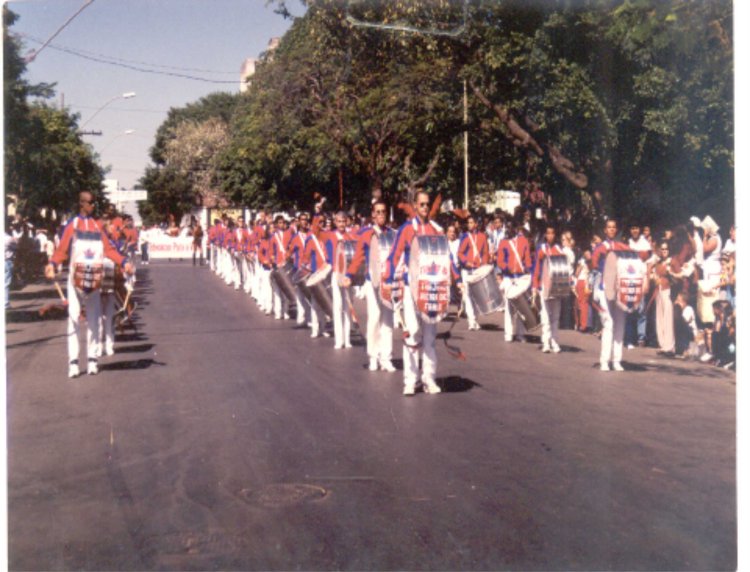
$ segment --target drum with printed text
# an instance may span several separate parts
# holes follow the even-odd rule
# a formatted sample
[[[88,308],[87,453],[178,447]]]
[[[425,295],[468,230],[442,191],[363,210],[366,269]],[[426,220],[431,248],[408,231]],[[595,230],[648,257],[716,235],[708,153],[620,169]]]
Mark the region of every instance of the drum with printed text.
[[[409,264],[409,285],[414,303],[418,314],[427,324],[437,324],[447,315],[450,299],[451,269],[449,243],[445,235],[423,235],[414,237],[411,244]]]

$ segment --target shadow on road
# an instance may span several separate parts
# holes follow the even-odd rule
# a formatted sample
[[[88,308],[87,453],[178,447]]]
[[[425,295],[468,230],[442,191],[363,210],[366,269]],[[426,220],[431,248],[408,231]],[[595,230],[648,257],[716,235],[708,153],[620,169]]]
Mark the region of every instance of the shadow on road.
[[[100,364],[99,369],[102,371],[132,370],[147,369],[153,365],[166,366],[166,363],[157,361],[149,358],[150,359],[142,359],[116,362],[104,364]]]
[[[482,385],[470,379],[459,376],[448,376],[441,378],[437,378],[436,382],[443,392],[448,393],[466,392],[476,387],[482,387]]]
[[[32,310],[11,310],[6,313],[6,323],[27,323],[43,321],[58,321],[67,319],[67,308],[59,306],[52,306],[45,310],[43,315],[39,314],[42,307],[37,307]]]
[[[117,353],[140,353],[144,352],[149,351],[155,347],[155,344],[141,344],[139,345],[129,346],[118,348]]]
[[[30,300],[34,300],[48,298],[58,299],[58,292],[53,288],[47,289],[24,292],[11,292],[9,297],[11,301]]]
[[[9,345],[6,346],[7,349],[11,349],[44,343],[55,339],[62,338],[67,338],[68,334],[64,333],[65,334],[61,334],[30,340]]]

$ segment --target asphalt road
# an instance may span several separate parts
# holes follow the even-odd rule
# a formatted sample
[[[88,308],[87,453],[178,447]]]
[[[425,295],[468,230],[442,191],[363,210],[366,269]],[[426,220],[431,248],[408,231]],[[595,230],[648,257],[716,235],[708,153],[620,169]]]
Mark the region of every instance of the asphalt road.
[[[452,340],[469,356],[466,362],[451,359],[438,340],[440,395],[402,396],[401,373],[369,373],[363,346],[334,352],[332,339],[310,339],[306,331],[261,315],[250,298],[223,285],[208,269],[167,262],[139,268],[138,330],[119,335],[115,356],[102,360],[100,375],[67,380],[65,322],[61,313],[39,320],[36,311],[56,293],[43,283],[12,295],[13,310],[7,314],[9,568],[15,570],[732,570],[736,568],[735,374],[714,367],[659,358],[653,349],[627,351],[624,373],[598,371],[598,339],[570,331],[562,332],[563,354],[543,355],[536,344],[503,343],[500,314],[483,319],[484,330],[469,333],[463,320],[454,327]]]

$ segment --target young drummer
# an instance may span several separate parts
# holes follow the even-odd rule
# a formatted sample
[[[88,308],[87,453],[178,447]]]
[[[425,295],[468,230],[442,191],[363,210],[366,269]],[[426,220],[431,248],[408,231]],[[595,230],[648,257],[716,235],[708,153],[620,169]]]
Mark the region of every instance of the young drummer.
[[[473,273],[481,266],[489,263],[489,252],[487,235],[479,230],[476,217],[470,214],[467,220],[467,231],[461,237],[457,254],[460,265],[462,280],[464,285],[463,298],[468,320],[468,330],[481,330],[476,318],[475,308],[469,295],[468,282]]]
[[[533,274],[532,287],[536,296],[540,296],[541,304],[542,340],[542,351],[546,353],[553,352],[558,354],[561,350],[558,341],[558,335],[561,307],[561,298],[544,298],[541,291],[541,274],[544,261],[548,256],[560,256],[564,255],[562,248],[556,241],[556,232],[554,226],[547,224],[545,231],[544,240],[537,249]]]

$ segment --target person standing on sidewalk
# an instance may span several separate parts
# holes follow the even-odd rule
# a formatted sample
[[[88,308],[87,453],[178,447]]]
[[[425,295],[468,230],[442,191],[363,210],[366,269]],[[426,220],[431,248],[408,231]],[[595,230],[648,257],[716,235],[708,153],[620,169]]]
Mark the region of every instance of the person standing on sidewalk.
[[[99,327],[101,308],[100,290],[103,276],[103,261],[105,257],[122,266],[126,274],[133,274],[133,267],[126,257],[120,255],[106,236],[101,224],[93,218],[94,204],[93,193],[83,190],[79,195],[79,215],[73,218],[65,228],[59,245],[45,269],[45,276],[50,280],[54,280],[56,273],[66,260],[70,260],[68,283],[68,346],[69,364],[68,377],[73,378],[80,374],[78,360],[80,351],[79,342],[79,320],[83,310],[88,324],[87,339],[88,374],[93,375],[98,373],[97,353],[99,348]]]

